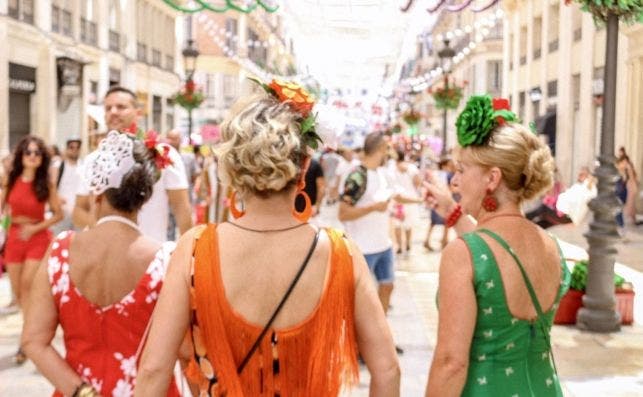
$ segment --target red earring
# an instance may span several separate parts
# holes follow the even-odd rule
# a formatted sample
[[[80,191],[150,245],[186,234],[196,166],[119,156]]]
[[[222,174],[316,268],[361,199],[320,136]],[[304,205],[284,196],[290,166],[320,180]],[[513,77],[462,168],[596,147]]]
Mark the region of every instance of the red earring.
[[[232,215],[235,219],[237,219],[245,215],[245,209],[239,210],[236,205],[236,191],[232,191],[231,195],[230,196],[230,201],[229,205],[230,211]]]
[[[302,212],[298,212],[294,206],[292,212],[293,217],[299,221],[303,223],[307,223],[312,214],[312,204],[310,198],[307,193],[303,190],[305,186],[305,182],[301,181],[298,185],[297,193],[295,197],[295,203],[297,198],[300,194],[304,199],[305,203],[305,207]]]
[[[482,202],[482,207],[488,212],[492,212],[496,211],[498,206],[498,202],[495,196],[493,196],[491,189],[487,189],[487,193]]]

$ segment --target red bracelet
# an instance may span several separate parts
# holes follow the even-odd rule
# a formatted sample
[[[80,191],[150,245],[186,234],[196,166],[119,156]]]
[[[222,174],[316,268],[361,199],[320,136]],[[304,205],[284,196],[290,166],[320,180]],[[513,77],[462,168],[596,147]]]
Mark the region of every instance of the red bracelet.
[[[452,211],[448,216],[446,219],[445,224],[446,227],[452,227],[457,223],[463,212],[462,213],[462,208],[460,204],[456,204],[456,205]]]

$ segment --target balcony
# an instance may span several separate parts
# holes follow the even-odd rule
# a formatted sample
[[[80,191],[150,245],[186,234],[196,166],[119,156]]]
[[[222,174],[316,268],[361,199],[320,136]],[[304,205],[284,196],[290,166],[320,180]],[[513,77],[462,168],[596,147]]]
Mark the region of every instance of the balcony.
[[[81,22],[80,26],[81,30],[81,41],[87,44],[93,45],[97,45],[97,27],[95,23],[84,18],[81,18]]]
[[[109,50],[116,52],[121,52],[120,33],[110,29],[109,32],[109,41],[108,46]]]

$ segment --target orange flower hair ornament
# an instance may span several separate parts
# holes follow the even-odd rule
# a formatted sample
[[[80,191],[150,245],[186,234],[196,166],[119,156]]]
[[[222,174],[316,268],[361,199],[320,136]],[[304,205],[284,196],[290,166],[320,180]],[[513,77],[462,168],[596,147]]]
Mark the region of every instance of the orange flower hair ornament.
[[[316,122],[316,114],[312,115],[312,109],[315,103],[313,96],[303,87],[293,82],[285,82],[273,79],[268,85],[256,79],[250,79],[260,85],[267,93],[276,98],[279,102],[288,104],[290,108],[301,116],[300,127],[303,143],[307,146],[315,150],[319,147],[319,143],[323,142],[320,136],[315,132]]]

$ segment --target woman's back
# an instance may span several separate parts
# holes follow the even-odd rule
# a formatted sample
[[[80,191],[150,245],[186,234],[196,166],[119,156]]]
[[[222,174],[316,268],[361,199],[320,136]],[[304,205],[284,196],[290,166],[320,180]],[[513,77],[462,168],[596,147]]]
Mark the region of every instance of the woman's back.
[[[195,352],[194,363],[199,367],[188,371],[189,377],[212,395],[243,390],[244,395],[270,395],[274,393],[286,395],[336,395],[344,382],[352,383],[357,374],[354,328],[354,278],[352,260],[341,234],[335,231],[321,231],[318,245],[287,301],[264,337],[260,339],[261,333],[301,267],[314,239],[315,231],[310,227],[273,236],[267,233],[265,240],[249,237],[249,233],[232,230],[233,226],[223,224],[218,231],[211,225],[199,238],[195,249],[193,307],[196,311],[191,328]],[[248,354],[247,366],[237,378],[237,370]],[[249,354],[255,341],[259,341],[257,350]],[[226,385],[216,385],[217,379],[224,380]]]
[[[63,330],[66,353],[65,359],[71,367],[77,370],[83,379],[103,394],[125,395],[133,389],[136,372],[136,353],[156,303],[173,243],[160,244],[139,235],[134,229],[128,230],[115,225],[100,225],[89,231],[76,234],[69,232],[62,232],[53,243],[48,265],[49,278],[60,324]],[[173,385],[169,395],[179,395]]]
[[[568,287],[569,274],[561,258],[555,241],[539,228],[524,219],[516,217],[515,219],[491,222],[474,232],[462,236],[471,252],[474,269],[474,286],[478,308],[474,333],[470,353],[470,362],[467,380],[463,395],[560,395],[559,385],[550,358],[549,334],[558,302]],[[508,247],[515,253],[525,272],[542,311],[539,316],[518,264],[509,251]]]
[[[221,274],[227,299],[232,308],[251,324],[265,325],[289,286],[307,254],[316,233],[310,225],[282,233],[268,234],[261,234],[244,231],[225,223],[217,228]],[[297,324],[309,316],[318,304],[323,291],[330,264],[330,242],[326,233],[320,231],[319,242],[306,268],[288,300],[273,324],[274,329],[286,328]]]

